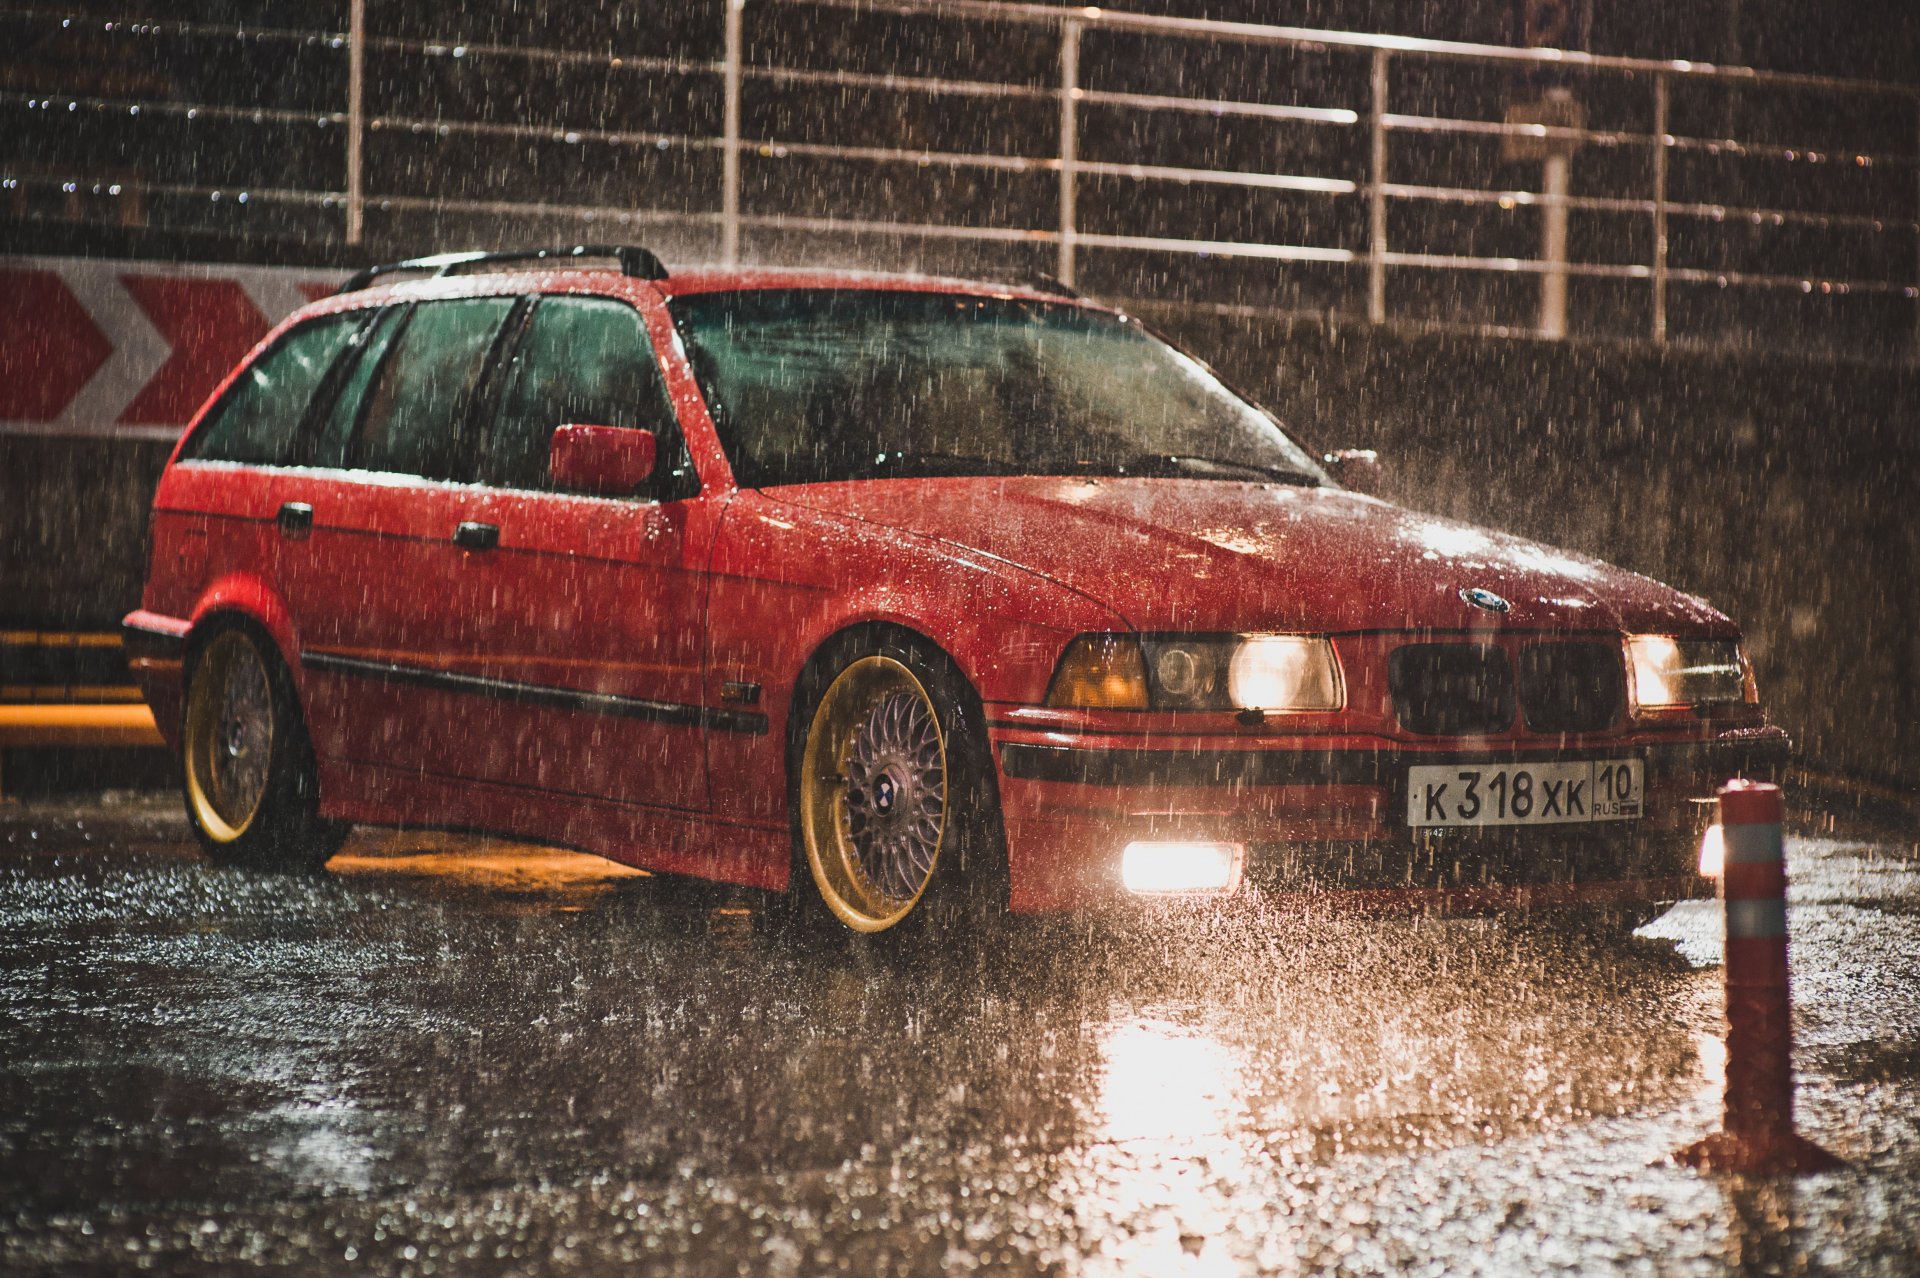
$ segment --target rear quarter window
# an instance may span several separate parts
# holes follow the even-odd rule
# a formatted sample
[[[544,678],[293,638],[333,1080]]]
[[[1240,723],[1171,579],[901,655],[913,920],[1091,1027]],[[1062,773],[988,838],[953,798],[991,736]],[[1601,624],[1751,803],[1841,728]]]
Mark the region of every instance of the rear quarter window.
[[[296,465],[300,446],[299,430],[313,396],[365,316],[353,312],[320,318],[295,328],[246,368],[215,406],[206,422],[183,453],[189,459],[271,465]]]
[[[422,302],[393,339],[393,350],[383,359],[359,409],[360,421],[348,453],[352,468],[462,481],[473,479],[478,451],[469,435],[473,405],[483,367],[503,324],[519,300],[513,296]]]

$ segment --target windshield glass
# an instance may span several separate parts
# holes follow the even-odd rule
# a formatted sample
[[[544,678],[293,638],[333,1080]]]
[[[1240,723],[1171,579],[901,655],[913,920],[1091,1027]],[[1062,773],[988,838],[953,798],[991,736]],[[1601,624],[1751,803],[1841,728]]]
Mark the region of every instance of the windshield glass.
[[[1122,317],[1063,304],[943,294],[822,289],[740,291],[675,298],[672,311],[739,483],[746,487],[912,476],[1050,474],[1187,477],[1319,484],[1326,476],[1266,413],[1235,394],[1203,367]]]

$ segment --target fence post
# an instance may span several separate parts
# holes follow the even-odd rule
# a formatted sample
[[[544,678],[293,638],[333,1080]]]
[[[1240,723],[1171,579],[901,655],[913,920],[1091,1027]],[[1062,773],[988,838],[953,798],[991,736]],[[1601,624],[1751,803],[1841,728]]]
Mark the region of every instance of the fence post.
[[[1668,183],[1669,82],[1664,72],[1654,75],[1653,234],[1651,340],[1663,344],[1667,338],[1668,234],[1667,193]]]
[[[1542,266],[1538,327],[1542,336],[1555,340],[1565,338],[1567,330],[1568,242],[1571,148],[1550,144],[1542,164],[1544,206],[1542,210]]]
[[[346,240],[349,245],[358,245],[363,239],[363,173],[365,0],[351,0],[349,10],[347,134],[346,147]]]
[[[725,16],[722,225],[722,263],[728,266],[738,265],[740,244],[740,156],[743,17],[744,0],[725,0]]]
[[[1069,19],[1061,26],[1060,77],[1058,231],[1056,277],[1062,283],[1070,286],[1075,282],[1076,214],[1077,119],[1080,49],[1083,23]]]
[[[1387,152],[1385,119],[1388,97],[1388,52],[1377,48],[1372,55],[1371,76],[1368,278],[1368,319],[1377,325],[1386,320],[1386,278],[1387,224],[1385,191]]]

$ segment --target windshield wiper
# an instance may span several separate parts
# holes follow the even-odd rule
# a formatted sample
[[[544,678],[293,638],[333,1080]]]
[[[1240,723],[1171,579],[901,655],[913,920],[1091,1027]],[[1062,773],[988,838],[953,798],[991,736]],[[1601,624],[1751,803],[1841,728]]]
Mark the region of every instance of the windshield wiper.
[[[1313,487],[1321,486],[1321,479],[1309,473],[1290,468],[1240,460],[1189,454],[1141,454],[1113,464],[1119,474],[1192,474],[1195,470],[1234,473],[1256,476],[1266,481]]]
[[[868,467],[876,474],[893,474],[904,470],[911,476],[1011,476],[1025,473],[1024,468],[1013,463],[986,457],[939,452],[903,451],[877,453]]]

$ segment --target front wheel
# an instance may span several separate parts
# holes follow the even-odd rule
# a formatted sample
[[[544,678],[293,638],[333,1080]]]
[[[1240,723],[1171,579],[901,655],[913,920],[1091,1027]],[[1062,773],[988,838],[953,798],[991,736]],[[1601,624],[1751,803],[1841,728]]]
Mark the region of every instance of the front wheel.
[[[862,645],[849,643],[818,664],[796,696],[799,730],[789,757],[796,849],[794,896],[806,889],[801,867],[827,913],[854,932],[867,934],[927,928],[934,919],[976,918],[1005,903],[1004,862],[992,773],[977,698],[946,658],[909,643],[885,640]]]
[[[197,651],[190,664],[182,738],[184,796],[189,820],[204,851],[217,863],[276,869],[311,869],[322,865],[342,844],[348,827],[319,818],[313,758],[290,679],[268,646],[247,629],[233,624],[215,632]]]

